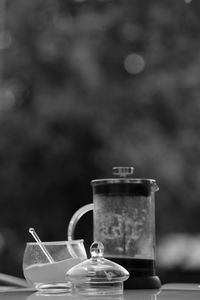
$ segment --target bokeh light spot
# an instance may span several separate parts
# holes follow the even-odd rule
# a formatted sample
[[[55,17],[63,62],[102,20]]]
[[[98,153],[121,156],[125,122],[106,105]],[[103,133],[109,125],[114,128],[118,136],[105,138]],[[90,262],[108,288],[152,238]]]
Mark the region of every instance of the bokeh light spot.
[[[15,96],[12,90],[11,90],[7,88],[2,88],[1,86],[0,93],[0,111],[3,111],[11,109],[14,106],[15,102]]]
[[[144,70],[145,66],[145,62],[143,57],[141,55],[133,53],[131,53],[125,58],[124,63],[124,67],[127,72],[131,74],[136,74],[140,73]]]

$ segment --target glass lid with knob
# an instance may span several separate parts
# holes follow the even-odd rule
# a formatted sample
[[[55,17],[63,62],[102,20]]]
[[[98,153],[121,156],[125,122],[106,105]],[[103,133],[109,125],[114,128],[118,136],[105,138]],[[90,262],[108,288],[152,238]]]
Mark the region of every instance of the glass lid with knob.
[[[85,295],[118,295],[123,294],[123,282],[129,278],[129,272],[125,268],[120,265],[109,260],[103,257],[104,253],[104,247],[102,243],[98,241],[92,243],[90,248],[91,258],[73,267],[67,272],[66,276],[73,284],[75,292]]]

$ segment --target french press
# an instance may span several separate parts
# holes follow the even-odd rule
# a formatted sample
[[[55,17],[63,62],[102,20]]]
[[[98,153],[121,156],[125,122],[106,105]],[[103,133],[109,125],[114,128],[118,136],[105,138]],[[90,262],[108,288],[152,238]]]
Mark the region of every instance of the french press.
[[[96,179],[91,181],[93,192],[93,204],[85,205],[75,213],[70,222],[68,229],[68,239],[73,238],[73,232],[78,219],[86,212],[93,209],[94,240],[101,241],[104,246],[104,253],[105,257],[123,266],[129,271],[130,275],[129,279],[125,283],[125,288],[148,289],[156,289],[161,287],[160,279],[156,276],[155,255],[155,192],[158,191],[158,187],[154,179],[149,179],[133,178],[134,167],[113,167],[113,175],[116,177],[105,179]]]

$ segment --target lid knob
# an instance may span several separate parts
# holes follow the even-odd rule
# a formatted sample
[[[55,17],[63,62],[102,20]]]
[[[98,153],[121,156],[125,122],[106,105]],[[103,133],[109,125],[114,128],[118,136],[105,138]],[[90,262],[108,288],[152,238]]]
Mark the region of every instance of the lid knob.
[[[124,178],[133,174],[134,172],[134,167],[127,167],[117,166],[119,167],[114,167],[112,168],[113,172],[113,175],[120,176],[120,177],[124,177]]]
[[[91,244],[90,248],[90,252],[92,259],[96,259],[95,260],[99,258],[102,258],[104,254],[104,245],[101,243],[103,242],[95,241]]]

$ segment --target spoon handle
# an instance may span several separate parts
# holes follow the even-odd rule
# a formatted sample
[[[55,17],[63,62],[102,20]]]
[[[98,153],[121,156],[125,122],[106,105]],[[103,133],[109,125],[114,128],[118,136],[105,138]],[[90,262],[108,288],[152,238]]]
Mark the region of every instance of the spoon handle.
[[[54,261],[52,257],[49,252],[48,252],[46,248],[42,243],[34,228],[30,228],[29,231],[29,233],[31,233],[33,237],[34,238],[41,249],[42,251],[45,255],[50,263],[54,263]]]

